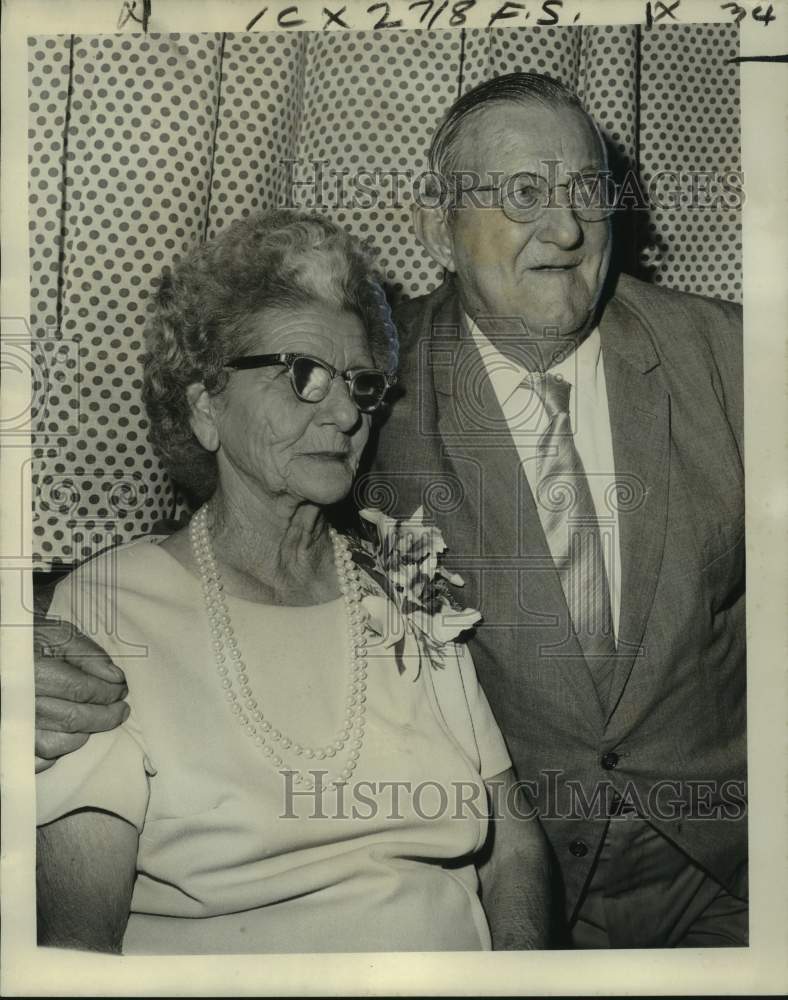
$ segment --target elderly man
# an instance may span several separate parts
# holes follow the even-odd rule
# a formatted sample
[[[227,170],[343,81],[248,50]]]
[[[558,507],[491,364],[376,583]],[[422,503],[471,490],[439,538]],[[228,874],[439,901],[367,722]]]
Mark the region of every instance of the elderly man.
[[[472,642],[476,666],[522,782],[553,848],[569,943],[576,948],[746,945],[745,678],[741,327],[739,309],[728,304],[660,289],[609,272],[611,229],[606,153],[598,129],[570,90],[538,74],[514,74],[486,82],[456,101],[433,138],[429,161],[442,190],[413,212],[417,238],[448,275],[438,290],[398,308],[404,393],[382,430],[367,487],[386,484],[393,514],[406,515],[422,502],[444,531],[455,566],[467,580],[463,602],[482,608],[485,618]],[[59,729],[68,664],[49,666],[42,675],[42,728]],[[119,708],[71,707],[72,730],[114,725]],[[109,702],[119,691],[92,680],[82,695]],[[50,733],[40,747],[50,759],[64,749]]]

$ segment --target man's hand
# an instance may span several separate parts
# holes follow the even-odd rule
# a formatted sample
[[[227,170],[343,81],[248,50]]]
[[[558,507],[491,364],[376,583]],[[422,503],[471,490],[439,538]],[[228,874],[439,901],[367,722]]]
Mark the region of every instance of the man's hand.
[[[98,645],[69,624],[55,622],[36,614],[34,625],[34,642],[36,717],[35,749],[37,773],[50,767],[58,757],[71,752],[84,744],[92,733],[111,730],[127,718],[130,707],[122,700],[127,694],[124,674]]]

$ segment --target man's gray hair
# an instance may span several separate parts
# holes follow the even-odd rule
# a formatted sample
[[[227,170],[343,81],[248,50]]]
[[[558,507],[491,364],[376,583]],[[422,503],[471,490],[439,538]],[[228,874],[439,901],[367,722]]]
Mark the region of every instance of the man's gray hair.
[[[546,75],[532,72],[517,72],[496,77],[483,83],[464,94],[450,107],[432,137],[428,153],[429,170],[436,182],[440,179],[445,194],[451,203],[455,190],[455,182],[460,174],[461,141],[467,127],[492,106],[515,103],[528,104],[538,103],[550,108],[572,108],[583,116],[599,138],[602,151],[605,156],[605,145],[597,124],[588,113],[576,93],[560,82]],[[430,195],[437,196],[437,182],[433,183]]]

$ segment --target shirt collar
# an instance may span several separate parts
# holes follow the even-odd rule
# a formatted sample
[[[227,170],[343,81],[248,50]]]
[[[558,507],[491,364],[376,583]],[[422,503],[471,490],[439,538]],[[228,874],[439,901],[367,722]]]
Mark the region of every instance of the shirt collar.
[[[530,373],[526,368],[500,352],[467,314],[463,313],[466,328],[480,353],[493,389],[501,405],[507,401]],[[598,327],[595,327],[574,352],[550,369],[551,373],[559,375],[574,386],[593,379],[596,375],[601,357],[601,340]]]

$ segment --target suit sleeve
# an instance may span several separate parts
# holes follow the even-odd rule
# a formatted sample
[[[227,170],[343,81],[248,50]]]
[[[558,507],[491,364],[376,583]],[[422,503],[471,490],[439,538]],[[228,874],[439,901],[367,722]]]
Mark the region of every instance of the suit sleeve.
[[[736,440],[739,454],[743,456],[743,331],[741,306],[719,300],[706,300],[709,315],[705,324],[706,334],[714,366],[713,379],[714,387]]]

